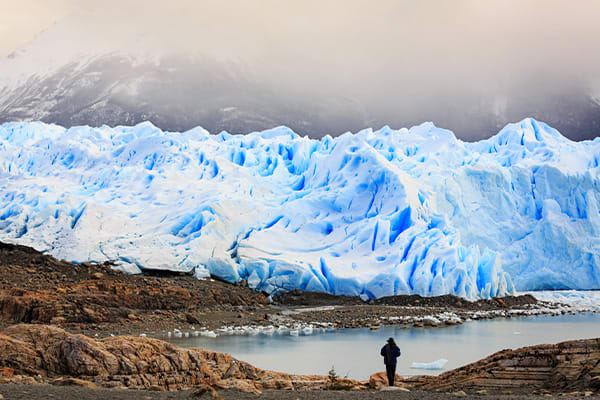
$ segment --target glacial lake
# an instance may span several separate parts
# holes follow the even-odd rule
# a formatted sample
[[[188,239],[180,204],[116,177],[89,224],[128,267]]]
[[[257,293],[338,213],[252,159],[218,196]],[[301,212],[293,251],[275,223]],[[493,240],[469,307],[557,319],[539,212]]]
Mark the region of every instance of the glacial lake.
[[[467,322],[462,325],[431,329],[425,328],[405,328],[386,326],[374,331],[367,329],[350,329],[300,336],[262,334],[247,336],[228,335],[211,338],[206,337],[172,338],[166,339],[171,343],[184,347],[200,347],[230,354],[240,360],[246,361],[259,368],[298,374],[327,374],[333,365],[338,375],[361,380],[368,379],[371,373],[386,370],[379,352],[388,337],[394,337],[402,352],[398,362],[397,373],[404,376],[423,374],[438,374],[483,358],[499,350],[568,340],[600,337],[600,313],[586,313],[573,315],[519,317]],[[432,362],[439,359],[448,359],[442,370],[410,369],[412,362]]]

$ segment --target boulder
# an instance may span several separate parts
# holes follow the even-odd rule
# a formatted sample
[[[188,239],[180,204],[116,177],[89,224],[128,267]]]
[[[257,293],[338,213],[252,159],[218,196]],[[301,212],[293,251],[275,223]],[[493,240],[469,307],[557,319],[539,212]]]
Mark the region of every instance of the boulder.
[[[378,372],[371,375],[368,382],[369,387],[376,389],[383,387],[387,387],[388,385],[387,375],[386,372]],[[405,384],[403,382],[403,378],[396,373],[394,384],[395,387],[405,387]]]

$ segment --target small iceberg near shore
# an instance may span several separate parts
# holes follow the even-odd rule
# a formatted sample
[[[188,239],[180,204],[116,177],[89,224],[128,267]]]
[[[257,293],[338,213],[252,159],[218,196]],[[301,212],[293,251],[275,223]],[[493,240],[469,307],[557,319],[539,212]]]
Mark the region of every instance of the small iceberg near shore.
[[[443,369],[446,364],[449,361],[446,359],[440,359],[430,363],[423,363],[413,362],[411,366],[412,370],[413,369],[438,370]]]

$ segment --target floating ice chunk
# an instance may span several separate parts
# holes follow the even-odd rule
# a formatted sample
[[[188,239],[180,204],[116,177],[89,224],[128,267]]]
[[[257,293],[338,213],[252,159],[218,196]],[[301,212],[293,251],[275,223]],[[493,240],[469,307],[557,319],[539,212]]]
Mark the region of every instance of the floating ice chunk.
[[[285,326],[279,326],[277,329],[277,333],[280,334],[282,334],[288,331],[289,329]]]
[[[308,326],[303,328],[302,330],[302,334],[307,335],[311,335],[313,332],[313,326],[311,325]]]
[[[422,363],[414,362],[412,363],[411,368],[415,369],[436,370],[443,369],[443,368],[446,364],[449,361],[445,359],[439,359],[439,360],[429,363]]]
[[[425,316],[420,319],[427,325],[437,325],[441,324],[441,320],[435,317],[430,315],[429,316]]]
[[[272,326],[265,327],[262,332],[267,335],[272,335],[274,334],[276,330],[275,330],[274,326],[270,325]]]

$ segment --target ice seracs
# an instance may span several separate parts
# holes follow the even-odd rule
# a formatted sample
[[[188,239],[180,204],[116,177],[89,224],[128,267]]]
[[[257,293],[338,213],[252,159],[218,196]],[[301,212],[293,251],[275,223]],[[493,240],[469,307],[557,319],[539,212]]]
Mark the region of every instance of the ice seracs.
[[[284,127],[243,135],[211,134],[199,127],[185,132],[164,132],[147,122],[131,127],[74,127],[69,129],[37,122],[0,125],[0,240],[28,245],[73,262],[110,260],[129,273],[151,268],[190,271],[198,278],[215,276],[233,283],[245,279],[250,287],[270,293],[298,289],[359,296],[364,299],[401,294],[439,295],[449,293],[469,298],[503,296],[519,290],[600,288],[600,229],[598,168],[600,164],[600,140],[574,143],[543,123],[530,119],[508,126],[492,138],[471,144],[457,140],[453,133],[427,123],[408,129],[393,130],[387,127],[317,140],[301,137]]]

